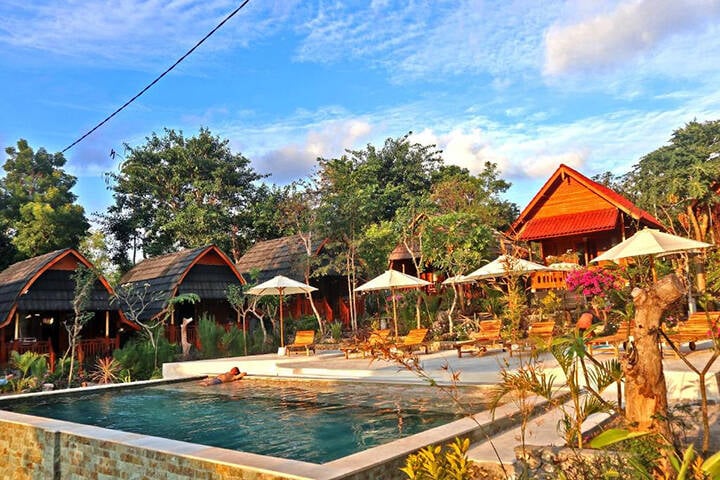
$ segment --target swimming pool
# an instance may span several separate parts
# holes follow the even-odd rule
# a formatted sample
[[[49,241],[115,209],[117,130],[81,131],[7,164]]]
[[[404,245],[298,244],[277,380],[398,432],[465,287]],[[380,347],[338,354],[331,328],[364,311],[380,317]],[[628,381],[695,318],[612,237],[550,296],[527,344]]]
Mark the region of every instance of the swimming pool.
[[[340,384],[333,382],[297,382],[248,380],[206,388],[193,383],[175,383],[149,387],[23,400],[1,406],[5,410],[217,447],[316,463],[324,463],[375,446],[447,423],[462,416],[454,407],[453,401],[435,388],[403,385]]]

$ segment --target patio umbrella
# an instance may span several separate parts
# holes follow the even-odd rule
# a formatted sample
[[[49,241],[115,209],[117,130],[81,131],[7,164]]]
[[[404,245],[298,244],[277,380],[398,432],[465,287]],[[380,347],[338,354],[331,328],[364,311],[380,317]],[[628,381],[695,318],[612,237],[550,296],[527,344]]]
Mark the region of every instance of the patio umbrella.
[[[711,244],[706,243],[662,232],[658,230],[646,228],[637,232],[627,239],[590,261],[592,262],[609,261],[614,261],[619,259],[640,256],[650,256],[651,260],[651,268],[654,280],[656,276],[654,265],[654,256],[659,256],[711,247]]]
[[[284,295],[301,294],[307,294],[318,289],[311,286],[284,276],[279,275],[250,289],[246,292],[251,295],[261,296],[268,295],[278,295],[280,298],[279,310],[280,326],[280,335],[281,347],[284,347],[283,301]]]
[[[390,290],[392,299],[393,309],[393,316],[395,331],[396,338],[398,334],[397,319],[397,312],[395,295],[395,291],[399,289],[418,288],[432,284],[422,279],[394,270],[387,270],[384,273],[360,286],[355,288],[355,291],[363,292],[385,290]]]
[[[477,280],[505,276],[513,273],[522,275],[536,271],[549,270],[546,266],[537,263],[507,255],[501,255],[490,263],[466,275],[464,279],[471,280]]]

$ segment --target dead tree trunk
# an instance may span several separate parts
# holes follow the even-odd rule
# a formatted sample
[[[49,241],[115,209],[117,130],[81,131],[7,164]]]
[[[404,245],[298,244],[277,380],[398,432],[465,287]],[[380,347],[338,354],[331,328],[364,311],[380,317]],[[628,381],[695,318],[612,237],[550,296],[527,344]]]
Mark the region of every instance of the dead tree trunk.
[[[669,426],[667,421],[668,415],[667,388],[664,376],[661,351],[659,345],[660,339],[660,324],[663,314],[668,307],[683,297],[685,291],[676,275],[669,275],[645,288],[636,288],[631,292],[635,306],[635,327],[633,331],[633,340],[623,361],[623,366],[626,382],[626,416],[631,428],[640,431],[650,431],[663,435],[666,439],[671,440]]]

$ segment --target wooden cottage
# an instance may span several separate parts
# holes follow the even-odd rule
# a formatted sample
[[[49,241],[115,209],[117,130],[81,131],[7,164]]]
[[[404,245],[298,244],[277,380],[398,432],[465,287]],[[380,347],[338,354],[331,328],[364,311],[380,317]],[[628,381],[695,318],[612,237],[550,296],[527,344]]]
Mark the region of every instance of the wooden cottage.
[[[560,165],[511,226],[508,235],[516,241],[538,244],[543,263],[568,262],[583,265],[642,228],[647,227],[664,230],[663,225],[654,217],[611,189],[588,178],[566,165]],[[556,286],[551,275],[545,275],[547,282],[535,283],[534,288],[552,288]]]
[[[247,279],[261,283],[276,276],[281,275],[304,282],[306,264],[308,258],[304,240],[299,234],[256,243],[240,258],[236,265],[241,274]],[[313,300],[321,317],[328,322],[340,319],[345,326],[349,326],[350,319],[346,277],[338,275],[326,275],[311,278],[310,283],[319,290],[313,293]],[[290,317],[295,318],[313,314],[309,300],[302,295],[296,295],[287,298]],[[326,246],[326,239],[312,242],[311,254],[313,263],[317,263]]]
[[[196,329],[197,321],[203,313],[212,316],[218,323],[227,324],[237,321],[237,314],[227,300],[227,289],[229,285],[243,285],[244,280],[226,254],[216,247],[211,245],[150,258],[144,260],[136,265],[121,278],[120,285],[130,285],[137,289],[148,287],[148,292],[154,292],[152,298],[156,300],[143,312],[141,320],[147,320],[165,314],[169,300],[177,295],[193,293],[200,297],[200,302],[194,304],[184,303],[176,307],[166,327],[169,341],[180,342],[180,324],[183,318],[192,318],[196,321],[188,327],[188,340],[197,346]]]
[[[57,354],[62,355],[69,347],[68,334],[63,324],[74,320],[73,304],[76,284],[73,275],[80,264],[92,268],[91,263],[74,249],[62,249],[13,264],[0,273],[0,364],[7,363],[10,351],[21,353],[29,351],[48,355],[52,369]],[[83,328],[77,350],[79,359],[110,355],[114,349],[119,348],[122,332],[136,329],[110,301],[113,292],[106,280],[101,276],[96,280],[87,309],[95,314]]]

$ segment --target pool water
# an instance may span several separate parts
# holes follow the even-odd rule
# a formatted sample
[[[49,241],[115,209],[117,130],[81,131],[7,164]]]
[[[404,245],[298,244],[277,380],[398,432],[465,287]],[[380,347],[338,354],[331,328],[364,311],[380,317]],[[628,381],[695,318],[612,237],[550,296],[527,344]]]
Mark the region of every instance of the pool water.
[[[246,379],[240,382],[202,388],[195,383],[167,384],[158,386],[98,392],[69,396],[57,396],[16,401],[0,408],[16,412],[200,444],[316,463],[323,463],[444,424],[461,417],[454,409],[452,402],[436,389],[410,386],[331,384],[323,382],[283,382]]]

